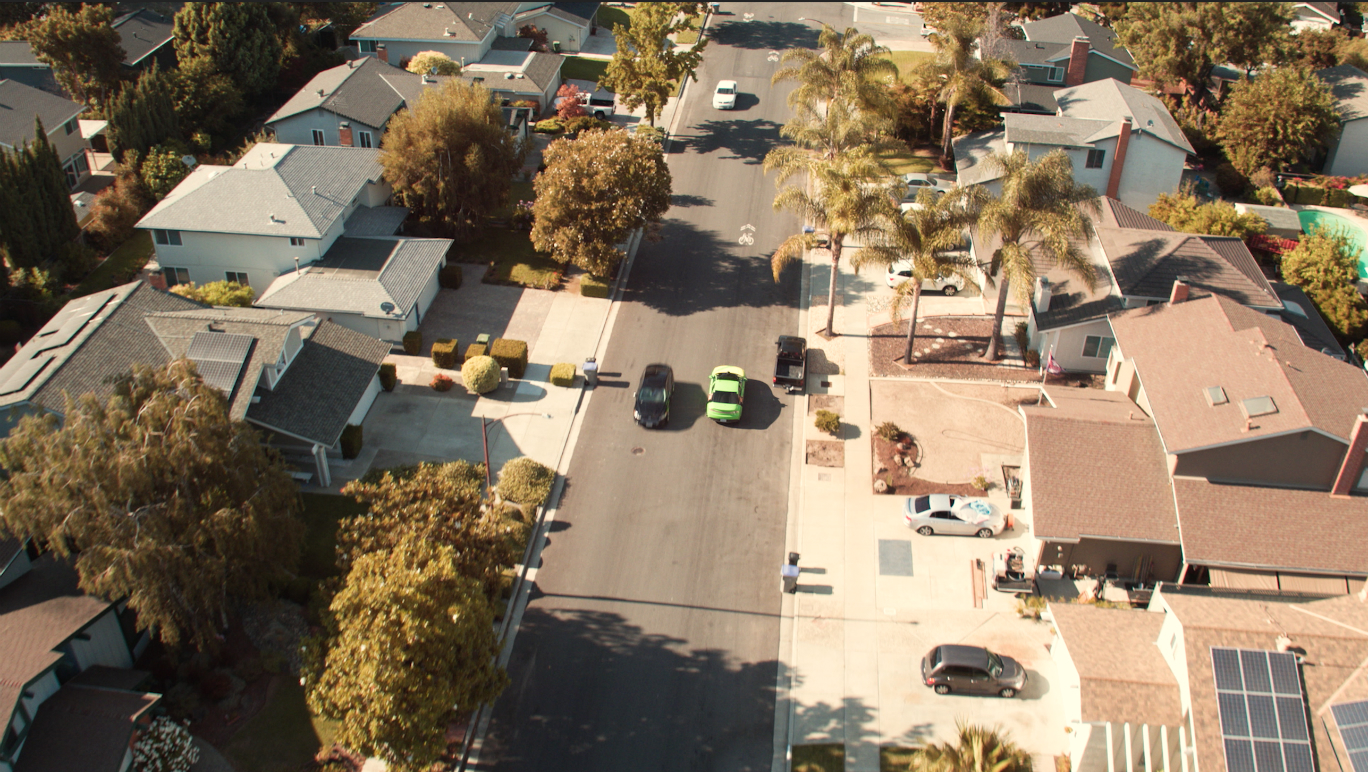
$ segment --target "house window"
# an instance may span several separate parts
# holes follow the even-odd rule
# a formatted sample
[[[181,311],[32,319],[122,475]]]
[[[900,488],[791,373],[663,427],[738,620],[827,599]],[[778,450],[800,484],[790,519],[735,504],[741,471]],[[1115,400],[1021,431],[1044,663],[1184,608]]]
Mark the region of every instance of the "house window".
[[[1105,155],[1105,150],[1099,149],[1089,149],[1086,163],[1086,168],[1098,169],[1102,168]]]
[[[1048,67],[1047,81],[1055,83],[1062,82],[1064,77],[1064,69],[1057,67]]]
[[[153,233],[156,244],[165,245],[182,246],[181,233],[177,230],[172,230],[154,229]]]
[[[305,239],[296,237],[290,237],[290,245],[292,246],[301,247],[305,245]]]
[[[367,54],[372,54],[376,53],[376,45],[377,41],[373,40],[359,40],[358,43],[360,53]]]
[[[357,146],[363,148],[373,148],[372,136],[370,132],[362,131],[356,131],[357,142]]]
[[[73,118],[67,122],[64,126],[65,134],[70,136],[76,130],[77,126],[77,119]]]
[[[1081,356],[1093,358],[1107,358],[1115,342],[1114,338],[1101,336],[1086,336]]]
[[[313,144],[317,146],[322,146],[326,144],[323,130],[313,129],[312,134]]]
[[[190,283],[189,269],[163,266],[162,272],[168,287],[172,287],[181,284],[186,284]]]
[[[244,272],[235,272],[229,271],[225,273],[227,282],[233,282],[245,287],[250,286],[248,279],[248,275]]]

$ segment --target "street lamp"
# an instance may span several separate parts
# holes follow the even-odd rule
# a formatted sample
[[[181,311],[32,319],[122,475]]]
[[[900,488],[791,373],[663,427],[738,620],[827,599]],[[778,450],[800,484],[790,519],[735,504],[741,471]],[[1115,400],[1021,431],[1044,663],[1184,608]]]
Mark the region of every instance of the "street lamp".
[[[488,447],[488,428],[503,421],[508,418],[523,416],[539,416],[546,419],[551,419],[552,415],[548,413],[522,412],[505,415],[500,418],[489,420],[482,416],[480,418],[482,425],[482,442],[486,481],[486,492],[492,487]]]

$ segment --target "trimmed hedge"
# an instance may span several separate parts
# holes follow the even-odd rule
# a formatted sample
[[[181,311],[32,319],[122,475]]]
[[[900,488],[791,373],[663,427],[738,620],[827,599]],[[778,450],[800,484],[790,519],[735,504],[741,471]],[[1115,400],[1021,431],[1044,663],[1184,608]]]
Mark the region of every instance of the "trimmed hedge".
[[[397,372],[396,365],[392,363],[383,363],[380,367],[379,376],[382,387],[386,392],[392,392],[397,384]]]
[[[834,412],[826,410],[817,410],[815,415],[814,426],[819,430],[825,433],[835,435],[839,429],[840,425],[839,415]]]
[[[577,372],[576,365],[569,363],[557,363],[550,369],[549,382],[553,385],[567,387],[573,387]]]
[[[348,424],[344,429],[341,435],[340,442],[340,447],[343,459],[355,459],[359,454],[363,445],[363,430],[362,426]]]
[[[422,336],[420,331],[410,331],[405,333],[402,339],[403,348],[406,354],[413,356],[419,355],[422,347]]]
[[[487,347],[483,344],[472,344],[466,348],[463,361],[468,361],[472,358],[486,356],[487,354]]]
[[[435,366],[441,369],[452,369],[458,365],[458,341],[454,339],[444,338],[434,342],[431,351],[431,357]]]
[[[486,356],[477,356],[468,359],[464,364],[461,371],[463,381],[469,392],[476,394],[486,394],[499,386],[501,366],[493,358]]]
[[[608,298],[611,293],[611,285],[606,281],[588,275],[581,277],[580,284],[580,294],[585,297],[602,298]]]
[[[497,490],[501,498],[528,507],[534,507],[542,505],[549,495],[555,480],[555,470],[527,457],[519,457],[506,462],[498,474]]]
[[[458,264],[449,264],[441,269],[439,273],[439,285],[443,288],[456,290],[461,287],[463,279],[463,274],[462,267]]]
[[[499,338],[492,341],[489,354],[493,358],[503,367],[508,367],[510,378],[521,379],[525,372],[528,361],[528,346],[526,341]]]
[[[537,122],[534,126],[533,131],[537,133],[556,134],[564,131],[564,125],[557,118],[550,118]]]

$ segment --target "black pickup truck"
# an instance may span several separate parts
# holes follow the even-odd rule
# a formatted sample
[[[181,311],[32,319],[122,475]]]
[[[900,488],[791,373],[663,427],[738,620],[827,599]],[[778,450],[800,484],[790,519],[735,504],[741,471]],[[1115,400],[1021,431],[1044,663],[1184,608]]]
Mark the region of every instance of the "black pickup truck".
[[[793,336],[780,336],[777,341],[777,351],[775,371],[772,383],[776,386],[783,386],[788,393],[803,393],[806,383],[806,342],[804,338]]]

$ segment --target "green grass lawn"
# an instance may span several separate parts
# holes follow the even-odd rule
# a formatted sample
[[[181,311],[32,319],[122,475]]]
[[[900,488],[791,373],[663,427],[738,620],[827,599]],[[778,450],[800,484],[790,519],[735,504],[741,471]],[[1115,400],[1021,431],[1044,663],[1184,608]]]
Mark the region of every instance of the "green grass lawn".
[[[699,38],[699,34],[697,30],[686,30],[677,34],[676,38],[676,42],[681,45],[689,45],[697,42]]]
[[[562,66],[561,73],[563,81],[573,79],[593,81],[597,84],[606,71],[608,64],[608,60],[592,59],[575,56],[566,58]]]
[[[495,262],[495,267],[492,278],[496,281],[509,282],[529,287],[546,287],[561,266],[547,256],[533,249],[528,232],[494,228],[490,228],[481,239],[471,244],[458,247],[460,262]]]
[[[140,270],[154,255],[151,233],[145,230],[138,232],[117,249],[73,290],[72,297],[80,297],[111,288],[116,285],[117,278],[126,271],[134,269]]]
[[[365,513],[365,506],[350,497],[330,494],[302,493],[304,505],[302,516],[306,529],[300,565],[300,574],[311,579],[321,580],[338,574],[335,549],[339,521],[344,518]]]
[[[613,7],[605,4],[600,6],[597,15],[598,26],[610,32],[616,23],[630,28],[632,9]]]
[[[307,708],[304,689],[294,680],[285,675],[279,682],[269,703],[237,732],[222,750],[237,768],[257,772],[292,772],[311,762],[315,754],[322,748],[331,746],[339,727],[338,723],[312,716]]]
[[[529,181],[516,180],[512,182],[507,203],[493,212],[492,217],[499,219],[508,219],[512,214],[517,201],[532,201],[535,197],[533,183]]]
[[[934,54],[929,52],[913,51],[893,51],[886,56],[896,64],[902,80],[909,81],[914,68],[923,62],[934,58]]]
[[[795,772],[844,772],[844,745],[837,743],[824,744],[796,745],[792,747],[792,760],[791,769]]]
[[[912,152],[904,150],[897,152],[886,152],[881,154],[881,158],[892,168],[895,174],[901,174],[913,172],[927,173],[933,171],[936,167],[935,159],[927,157],[914,156]]]

